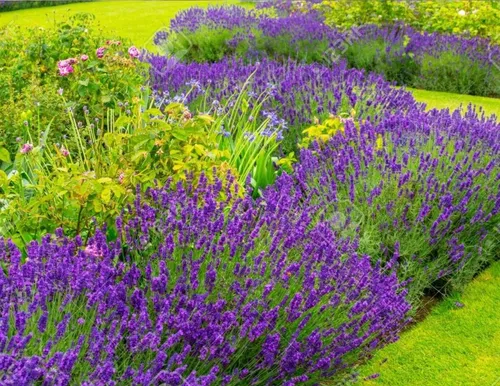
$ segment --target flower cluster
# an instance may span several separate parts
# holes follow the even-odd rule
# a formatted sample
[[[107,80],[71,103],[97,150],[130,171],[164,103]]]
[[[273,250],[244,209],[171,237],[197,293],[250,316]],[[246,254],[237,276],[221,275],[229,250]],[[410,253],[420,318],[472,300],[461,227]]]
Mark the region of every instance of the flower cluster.
[[[322,209],[314,205],[298,211],[308,200],[289,176],[285,175],[278,180],[277,189],[268,191],[259,201],[232,196],[232,179],[225,185],[218,181],[211,186],[203,177],[196,189],[191,186],[150,190],[143,201],[138,196],[130,221],[117,218],[117,228],[121,237],[115,242],[108,243],[104,234],[98,231],[85,248],[80,238],[68,239],[60,231],[28,246],[26,260],[11,242],[0,242],[0,261],[10,268],[0,276],[0,347],[3,352],[0,370],[4,382],[21,385],[43,382],[94,384],[131,383],[141,385],[161,384],[230,385],[258,383],[292,385],[334,376],[347,365],[365,356],[377,347],[397,338],[397,333],[407,320],[409,305],[405,300],[405,292],[392,271],[371,264],[369,257],[357,253],[358,240],[340,237],[327,222],[315,220]]]
[[[34,148],[34,146],[30,143],[27,143],[23,144],[20,150],[20,153],[23,154],[27,154],[31,152]]]
[[[71,58],[63,60],[57,62],[60,77],[61,76],[66,76],[73,73],[75,68],[72,66],[78,63],[78,59],[74,58]],[[128,50],[128,54],[132,59],[136,59],[140,57],[140,52],[135,46],[131,46]],[[99,59],[103,59],[107,50],[107,46],[103,46],[96,49],[96,57]],[[113,45],[120,46],[122,42],[109,40],[105,43],[108,47]],[[90,57],[86,54],[80,54],[80,62],[86,62]]]
[[[213,6],[206,9],[198,7],[192,7],[177,13],[170,23],[170,29],[174,32],[179,32],[188,31],[193,32],[202,27],[213,29],[235,29],[240,28],[249,29],[256,24],[259,18],[253,12],[238,6]]]
[[[258,23],[259,30],[267,37],[276,37],[290,35],[290,42],[295,43],[299,41],[306,41],[310,42],[327,40],[333,43],[344,36],[338,31],[329,27],[310,14],[295,14],[290,16],[279,18],[261,18]]]
[[[104,57],[106,50],[106,48],[104,47],[100,47],[96,49],[96,56],[98,59],[102,59]]]
[[[64,76],[66,76],[74,72],[74,67],[72,66],[78,62],[79,61],[75,58],[70,58],[64,60],[58,61],[57,65],[59,71],[59,75]]]
[[[128,50],[129,56],[132,58],[139,58],[140,54],[139,50],[134,46],[131,46]]]

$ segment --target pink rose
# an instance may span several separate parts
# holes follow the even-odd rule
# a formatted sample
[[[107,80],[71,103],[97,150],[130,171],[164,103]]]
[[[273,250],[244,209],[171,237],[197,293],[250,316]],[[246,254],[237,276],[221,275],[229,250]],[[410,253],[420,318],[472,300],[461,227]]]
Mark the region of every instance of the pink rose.
[[[105,49],[106,51],[105,47],[101,47],[96,50],[96,54],[97,58],[101,59],[101,57],[102,59],[105,53]]]
[[[64,76],[66,76],[74,72],[74,68],[70,65],[66,65],[68,66],[60,67],[59,68],[59,75]]]
[[[57,64],[59,68],[62,68],[67,66],[71,64],[67,61],[69,60],[61,60],[60,62],[59,60]]]
[[[20,150],[21,155],[22,154],[26,154],[32,151],[34,147],[33,146],[33,145],[29,143],[24,143]]]
[[[69,58],[69,59],[59,61],[57,64],[59,72],[59,75],[64,76],[66,76],[74,72],[74,68],[71,66],[76,63],[77,63],[77,59],[73,58]]]
[[[140,52],[139,51],[135,46],[131,46],[128,50],[130,57],[134,58],[138,58],[140,56]]]
[[[83,62],[88,60],[89,59],[88,55],[82,54],[84,55],[81,55],[80,59],[82,60],[80,61],[84,61]]]

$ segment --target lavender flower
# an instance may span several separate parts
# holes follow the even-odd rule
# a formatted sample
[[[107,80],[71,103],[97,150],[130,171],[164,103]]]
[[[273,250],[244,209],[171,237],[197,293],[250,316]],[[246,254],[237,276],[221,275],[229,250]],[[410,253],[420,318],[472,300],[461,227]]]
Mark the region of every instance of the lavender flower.
[[[297,211],[310,200],[296,187],[292,178],[285,175],[257,201],[234,192],[234,178],[228,175],[227,184],[217,180],[211,185],[203,176],[195,188],[191,183],[147,191],[146,197],[138,196],[129,219],[118,218],[116,223],[119,236],[115,242],[107,242],[105,233],[98,231],[84,248],[81,238],[68,239],[59,231],[27,246],[26,260],[12,242],[0,240],[0,261],[9,267],[2,279],[2,295],[0,302],[0,342],[3,357],[0,366],[4,381],[15,384],[59,381],[68,383],[76,376],[84,384],[132,381],[139,385],[188,382],[194,385],[239,384],[264,377],[272,384],[296,384],[330,378],[372,351],[375,342],[395,340],[400,329],[406,322],[409,305],[405,300],[405,292],[394,274],[388,274],[379,266],[372,266],[369,257],[356,253],[357,241],[337,236],[326,222],[314,222],[322,208],[312,205]],[[42,344],[27,345],[34,336],[43,337]],[[12,309],[30,311],[12,318]],[[337,324],[323,324],[324,319]]]

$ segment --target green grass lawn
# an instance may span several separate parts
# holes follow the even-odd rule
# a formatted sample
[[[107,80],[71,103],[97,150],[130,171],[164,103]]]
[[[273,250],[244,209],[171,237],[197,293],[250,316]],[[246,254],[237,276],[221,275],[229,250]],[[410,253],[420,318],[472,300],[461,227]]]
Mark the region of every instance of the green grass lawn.
[[[466,289],[462,295],[451,296],[434,308],[430,315],[423,321],[403,334],[400,341],[379,351],[371,361],[360,370],[362,378],[378,373],[379,378],[359,382],[359,385],[416,386],[466,386],[470,385],[487,386],[500,385],[500,261],[478,276]],[[456,301],[463,303],[463,307],[457,307]]]
[[[459,108],[461,104],[465,110],[467,106],[470,102],[471,103],[477,106],[482,106],[487,115],[495,114],[499,120],[500,118],[500,99],[476,96],[457,94],[442,92],[422,90],[407,88],[408,90],[412,92],[417,101],[426,103],[428,108],[434,108],[443,109],[448,108],[452,110]]]
[[[22,10],[0,13],[0,26],[11,23],[23,26],[46,26],[53,25],[55,21],[62,20],[67,16],[79,12],[87,12],[95,14],[100,25],[107,31],[116,33],[120,36],[129,38],[138,46],[153,49],[152,39],[155,33],[160,29],[168,26],[170,21],[178,11],[194,6],[205,7],[212,4],[233,4],[239,2],[235,0],[216,0],[186,1],[168,0],[166,1],[104,1],[68,4],[57,6]]]

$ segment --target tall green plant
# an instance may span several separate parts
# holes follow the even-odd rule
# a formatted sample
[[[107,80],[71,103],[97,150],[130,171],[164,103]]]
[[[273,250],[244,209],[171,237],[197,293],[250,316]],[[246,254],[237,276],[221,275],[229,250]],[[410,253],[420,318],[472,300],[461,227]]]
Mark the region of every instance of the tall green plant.
[[[240,92],[229,97],[225,104],[231,108],[218,115],[216,106],[209,109],[214,112],[215,119],[211,127],[211,133],[216,134],[218,139],[219,148],[230,154],[228,162],[238,173],[241,183],[245,183],[249,178],[256,197],[262,188],[274,183],[277,175],[281,172],[282,166],[288,164],[287,159],[277,159],[277,150],[282,139],[281,127],[269,117],[260,120],[263,114],[262,108],[269,97],[268,89],[254,98],[248,98],[254,71],[243,85]],[[208,106],[205,99],[201,104],[202,110]]]

